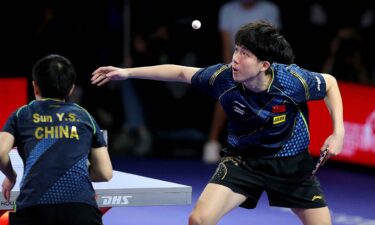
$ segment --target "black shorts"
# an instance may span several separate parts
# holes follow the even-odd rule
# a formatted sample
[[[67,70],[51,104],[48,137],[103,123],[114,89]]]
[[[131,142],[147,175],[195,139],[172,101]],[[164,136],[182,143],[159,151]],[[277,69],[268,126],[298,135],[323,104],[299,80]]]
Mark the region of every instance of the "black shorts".
[[[318,208],[327,206],[326,202],[320,187],[320,184],[317,178],[310,179],[311,173],[315,165],[314,161],[307,151],[292,157],[265,159],[254,158],[239,156],[225,156],[223,157],[209,183],[216,183],[227,187],[234,191],[247,197],[246,201],[239,206],[246,208],[255,208],[263,191],[266,192],[271,206],[285,207],[290,208]]]
[[[48,204],[38,205],[15,211],[9,214],[9,224],[12,225],[102,225],[102,215],[98,208],[87,204],[75,203],[69,203],[65,204]]]

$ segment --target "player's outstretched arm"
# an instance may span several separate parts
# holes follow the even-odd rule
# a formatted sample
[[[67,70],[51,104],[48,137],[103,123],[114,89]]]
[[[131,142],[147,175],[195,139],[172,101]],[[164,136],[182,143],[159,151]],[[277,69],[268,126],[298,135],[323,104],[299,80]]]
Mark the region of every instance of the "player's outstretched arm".
[[[17,175],[15,171],[12,166],[10,159],[9,154],[14,144],[15,139],[13,135],[7,132],[0,132],[0,169],[4,174],[6,177],[2,184],[2,190],[3,196],[5,200],[9,201],[10,195],[10,193],[16,182]]]
[[[192,77],[200,68],[192,67],[181,66],[179,65],[166,64],[164,65],[150,66],[146,67],[124,68],[113,67],[113,66],[100,67],[92,73],[91,83],[100,86],[112,80],[125,80],[130,78],[143,79],[155,80],[164,81],[174,81],[181,82],[190,83]]]
[[[90,173],[90,177],[93,182],[103,182],[108,181],[112,179],[113,173],[113,169],[107,147],[101,147],[99,148],[92,148],[91,151],[91,155],[89,160],[90,164],[90,168],[89,169]]]
[[[329,156],[333,156],[338,154],[341,152],[343,144],[345,132],[343,118],[343,107],[342,100],[338,85],[336,79],[331,75],[327,74],[323,74],[326,84],[327,93],[325,99],[326,104],[330,113],[333,124],[333,133],[326,140],[322,147],[321,152],[328,147],[328,152]]]

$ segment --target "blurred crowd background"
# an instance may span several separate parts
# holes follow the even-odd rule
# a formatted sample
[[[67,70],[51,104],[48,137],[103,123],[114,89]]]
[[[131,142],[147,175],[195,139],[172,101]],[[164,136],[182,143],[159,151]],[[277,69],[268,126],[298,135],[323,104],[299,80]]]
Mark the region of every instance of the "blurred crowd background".
[[[130,83],[116,82],[100,87],[90,85],[91,74],[97,67],[108,65],[125,67],[172,63],[203,67],[223,61],[221,40],[218,25],[220,7],[230,0],[202,1],[195,0],[183,1],[157,0],[56,0],[22,1],[13,0],[1,2],[0,77],[30,77],[32,66],[36,60],[47,54],[55,53],[63,55],[72,61],[78,72],[77,89],[69,101],[78,103],[92,113],[102,128],[108,130],[111,153],[143,156],[188,157],[200,157],[202,146],[207,140],[215,104],[214,100],[184,84],[166,84],[161,82],[135,80]],[[296,0],[272,1],[280,10],[281,25],[280,32],[289,40],[296,54],[296,63],[309,70],[332,73],[339,81],[359,83],[373,86],[375,82],[374,43],[374,4],[367,0],[348,1],[312,0]],[[202,27],[198,30],[192,29],[191,22],[196,19],[202,21]],[[29,87],[29,100],[35,98]],[[138,99],[140,104],[131,102]],[[226,141],[223,133],[221,141]],[[140,129],[131,129],[138,125]],[[133,118],[135,114],[140,118]]]

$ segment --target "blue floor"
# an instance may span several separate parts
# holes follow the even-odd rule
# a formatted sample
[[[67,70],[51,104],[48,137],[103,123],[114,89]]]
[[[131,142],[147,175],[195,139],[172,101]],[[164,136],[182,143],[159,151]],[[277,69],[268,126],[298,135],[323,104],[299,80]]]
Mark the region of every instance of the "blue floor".
[[[174,206],[127,207],[121,207],[113,208],[104,215],[103,220],[105,225],[178,225],[187,224],[187,220],[196,200],[216,168],[215,165],[207,165],[198,160],[144,158],[112,157],[114,169],[121,171],[191,186],[193,191],[192,200],[192,205]],[[334,225],[375,225],[375,176],[370,173],[366,173],[356,172],[352,170],[332,167],[327,164],[319,170],[318,174],[324,191],[332,213]],[[225,216],[218,225],[248,224],[251,225],[294,225],[301,224],[297,218],[288,209],[269,207],[268,204],[267,196],[263,195],[256,209],[250,210],[239,208],[234,210]]]

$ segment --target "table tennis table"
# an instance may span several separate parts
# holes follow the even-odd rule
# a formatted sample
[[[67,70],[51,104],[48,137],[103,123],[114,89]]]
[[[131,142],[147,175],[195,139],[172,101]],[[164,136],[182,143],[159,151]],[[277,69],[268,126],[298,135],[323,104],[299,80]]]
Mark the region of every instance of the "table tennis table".
[[[192,187],[184,185],[151,178],[114,170],[113,177],[109,182],[94,182],[93,186],[96,192],[96,198],[99,208],[106,209],[104,212],[113,207],[140,206],[171,205],[183,205],[191,203],[192,191]],[[10,155],[13,166],[17,172],[18,176],[17,182],[12,191],[10,201],[5,201],[1,192],[0,194],[0,210],[12,210],[19,192],[20,187],[19,186],[23,173],[23,163],[16,150],[11,150]],[[0,181],[2,182],[5,176],[0,172]]]

